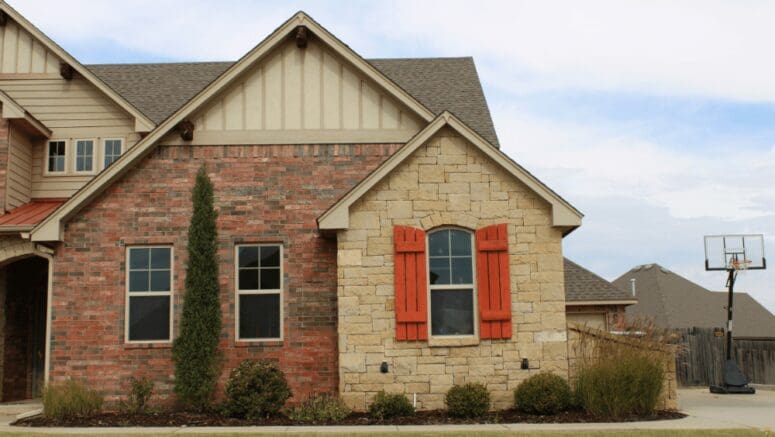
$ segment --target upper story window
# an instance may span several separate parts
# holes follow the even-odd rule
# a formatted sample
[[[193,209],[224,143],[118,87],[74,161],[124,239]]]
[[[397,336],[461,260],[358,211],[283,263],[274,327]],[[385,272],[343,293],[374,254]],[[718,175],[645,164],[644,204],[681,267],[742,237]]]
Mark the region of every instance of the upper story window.
[[[123,139],[105,139],[103,143],[103,156],[104,164],[103,168],[106,168],[110,165],[120,157],[122,153]]]
[[[428,246],[429,280],[431,315],[431,334],[435,336],[465,336],[474,335],[475,317],[474,291],[473,238],[470,232],[458,229],[442,229],[428,233]]]
[[[172,248],[168,246],[156,246],[154,247],[131,247],[127,249],[127,276],[126,337],[128,342],[165,342],[171,340],[172,313]]]
[[[76,147],[75,166],[75,172],[90,172],[94,171],[94,140],[76,140],[75,143]]]
[[[47,161],[47,171],[50,173],[61,173],[65,172],[66,162],[66,141],[62,140],[58,140],[56,141],[49,141],[48,146]]]
[[[255,244],[253,245],[238,245],[236,249],[237,267],[237,287],[237,340],[250,341],[281,340],[282,328],[281,318],[282,306],[282,246],[277,244]]]

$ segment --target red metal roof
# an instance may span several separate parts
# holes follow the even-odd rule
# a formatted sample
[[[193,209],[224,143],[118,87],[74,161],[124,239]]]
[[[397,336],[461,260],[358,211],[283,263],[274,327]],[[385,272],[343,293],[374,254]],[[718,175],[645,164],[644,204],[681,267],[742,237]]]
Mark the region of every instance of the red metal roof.
[[[37,199],[11,210],[6,214],[0,216],[0,228],[6,226],[10,227],[29,226],[35,225],[39,223],[66,201],[66,199]]]

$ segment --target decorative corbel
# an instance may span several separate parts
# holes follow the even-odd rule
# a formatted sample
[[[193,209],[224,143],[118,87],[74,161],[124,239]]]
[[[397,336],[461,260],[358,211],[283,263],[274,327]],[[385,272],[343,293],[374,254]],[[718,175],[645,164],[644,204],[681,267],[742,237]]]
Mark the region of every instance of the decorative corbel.
[[[187,141],[192,141],[194,132],[195,125],[189,120],[182,120],[177,126],[177,130],[179,133],[182,140]]]
[[[308,31],[306,26],[301,25],[296,27],[295,32],[295,36],[296,44],[298,48],[303,49],[307,47],[308,37]]]
[[[64,79],[69,81],[73,79],[74,70],[72,66],[67,63],[63,62],[61,63],[60,64],[60,74]]]

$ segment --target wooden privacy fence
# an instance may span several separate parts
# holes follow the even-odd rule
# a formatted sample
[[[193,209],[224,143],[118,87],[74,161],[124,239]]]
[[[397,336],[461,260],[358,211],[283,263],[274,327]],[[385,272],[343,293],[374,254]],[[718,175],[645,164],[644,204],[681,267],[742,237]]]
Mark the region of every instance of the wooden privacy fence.
[[[713,328],[698,328],[674,329],[679,346],[676,356],[676,374],[679,385],[684,386],[704,386],[721,383],[723,366],[725,359],[725,336],[715,336]],[[764,340],[733,340],[733,357],[737,362],[743,372],[753,383],[762,384],[775,384],[775,339],[770,341]]]

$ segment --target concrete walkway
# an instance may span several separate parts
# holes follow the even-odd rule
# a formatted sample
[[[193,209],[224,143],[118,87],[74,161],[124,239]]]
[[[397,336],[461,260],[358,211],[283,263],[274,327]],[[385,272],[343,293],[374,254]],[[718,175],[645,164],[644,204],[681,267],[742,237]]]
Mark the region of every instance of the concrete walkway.
[[[28,428],[12,427],[8,424],[14,419],[0,421],[0,432],[9,431],[60,434],[154,434],[164,433],[187,434],[235,433],[263,433],[270,434],[293,433],[352,433],[425,432],[454,431],[461,432],[509,431],[520,432],[549,431],[586,431],[651,430],[727,429],[747,428],[775,431],[775,391],[761,390],[753,396],[749,395],[724,396],[710,394],[707,389],[681,389],[678,394],[681,408],[689,417],[677,420],[618,423],[572,424],[522,424],[463,425],[389,426],[347,426],[325,427],[309,426],[249,427],[143,428]]]

